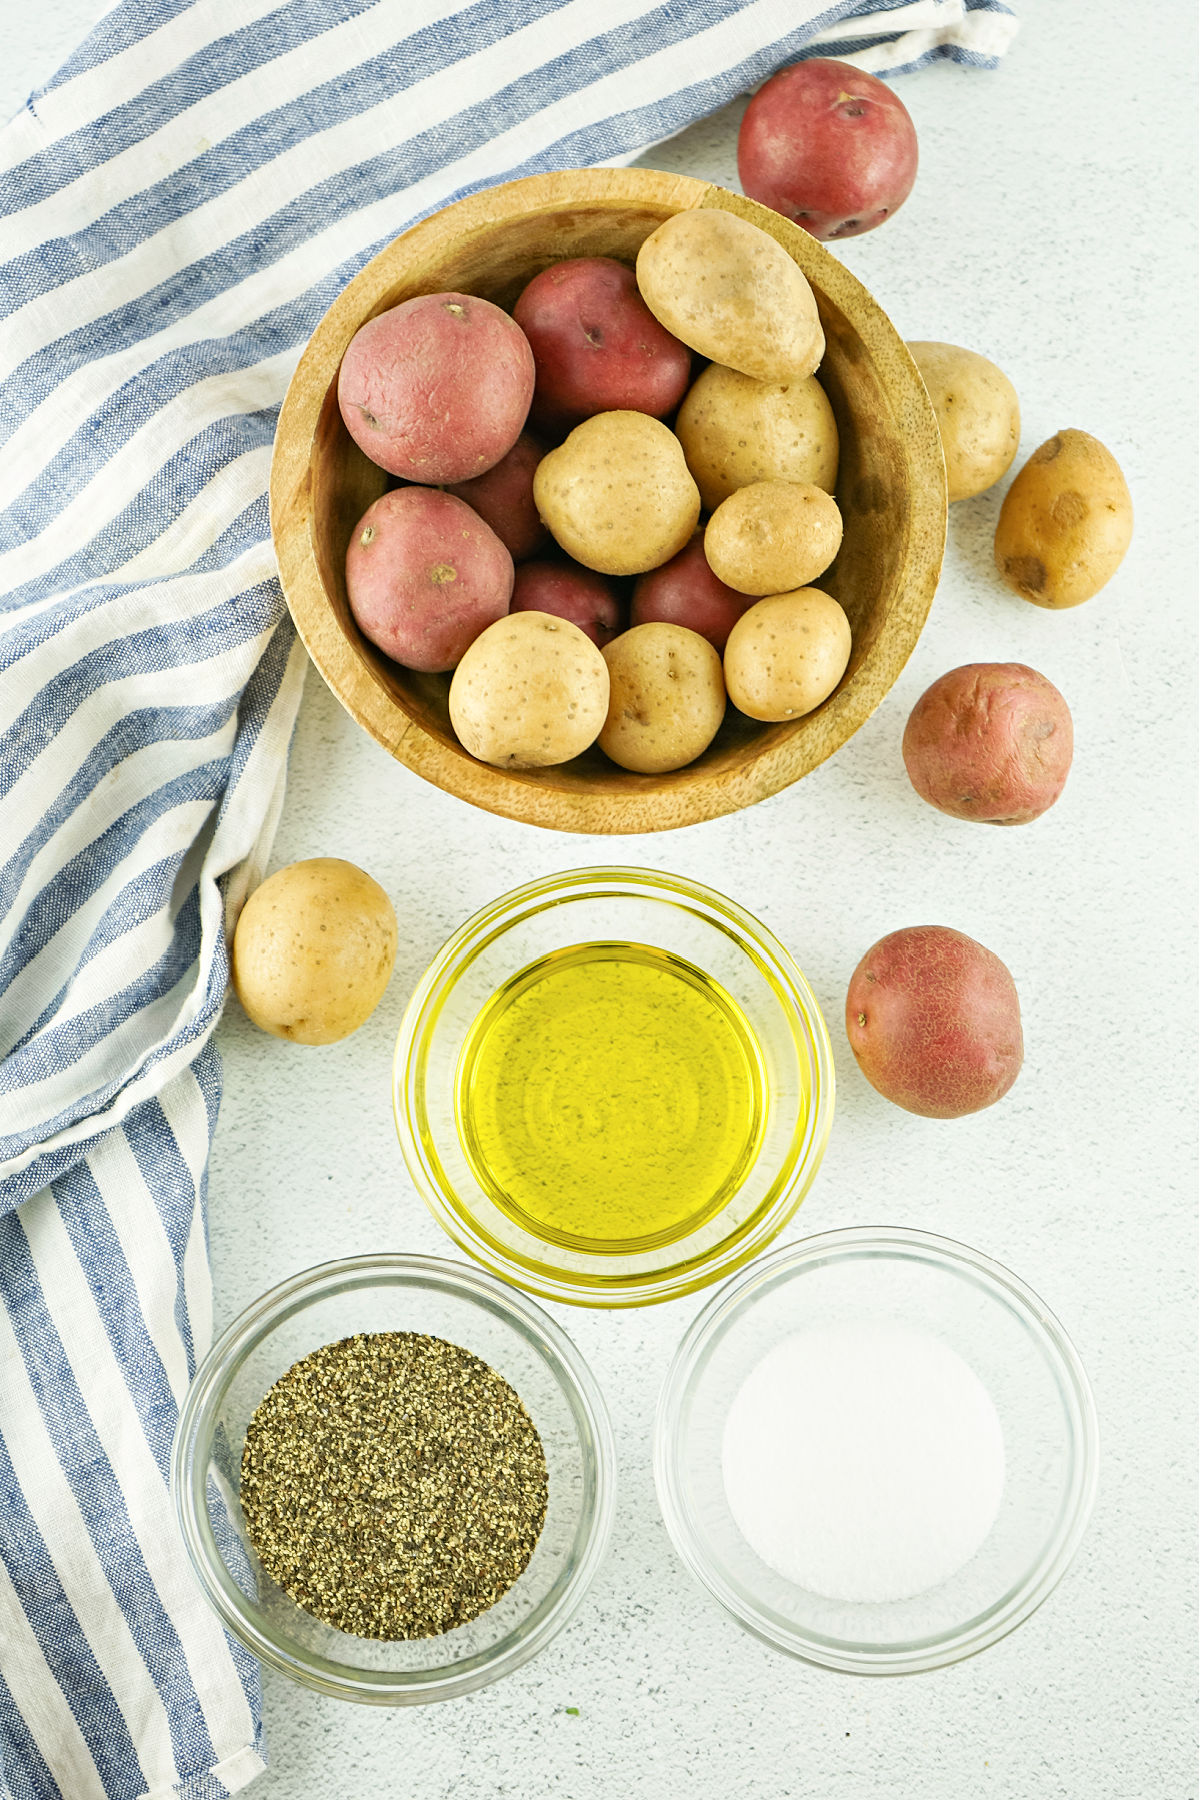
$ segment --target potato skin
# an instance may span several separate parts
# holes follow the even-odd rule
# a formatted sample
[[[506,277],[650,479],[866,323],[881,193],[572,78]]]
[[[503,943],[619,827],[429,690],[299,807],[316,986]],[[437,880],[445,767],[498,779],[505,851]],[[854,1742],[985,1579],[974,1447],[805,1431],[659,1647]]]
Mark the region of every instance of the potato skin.
[[[1062,430],[1037,449],[1015,478],[1002,504],[995,535],[995,561],[1002,578],[1022,597],[1045,608],[1059,609],[1077,606],[1095,595],[1115,573],[1128,549],[1133,527],[1132,501],[1119,464],[1103,444],[1079,429]]]
[[[505,768],[532,768],[560,764],[583,752],[596,738],[605,720],[610,682],[602,655],[581,629],[568,621],[538,611],[514,613],[494,623],[475,640],[455,671],[449,694],[450,719],[461,744],[479,760]]]
[[[516,563],[535,555],[547,543],[548,535],[537,513],[533,498],[533,479],[537,466],[545,452],[545,447],[528,432],[522,431],[515,444],[491,469],[469,481],[447,485],[447,491],[466,502],[498,536]]]
[[[668,427],[640,412],[624,410],[597,415],[574,428],[563,444],[543,458],[534,477],[534,497],[540,515],[558,544],[577,561],[603,574],[636,575],[666,562],[687,543],[699,519],[700,495],[687,469],[680,444]]]
[[[778,242],[747,220],[716,208],[700,208],[672,215],[646,239],[639,250],[636,267],[638,286],[652,313],[677,339],[710,359],[764,382],[783,383],[811,376],[824,355],[825,341],[812,289],[801,271]]]
[[[232,982],[248,1016],[262,1031],[300,1044],[321,1045],[338,1041],[359,1028],[378,1005],[392,973],[397,949],[397,920],[389,897],[369,875],[349,862],[331,857],[300,861],[275,872],[255,890],[241,911],[230,950]]]
[[[946,467],[949,502],[973,497],[987,490],[1006,473],[1016,454],[1020,438],[1020,404],[1015,388],[1000,369],[980,354],[958,346],[928,341],[911,341],[907,347],[917,365],[937,417]]]
[[[778,594],[807,586],[835,560],[842,538],[842,519],[834,499],[815,485],[771,480],[753,483],[736,491],[715,510],[704,532],[705,555],[718,578],[741,593],[759,596]]]
[[[753,597],[738,592],[717,578],[705,557],[703,532],[697,532],[688,545],[667,563],[639,577],[633,592],[630,617],[632,627],[655,622],[676,624],[701,635],[721,654],[733,626],[753,602]]]
[[[658,418],[676,408],[690,381],[691,359],[689,351],[656,320],[639,293],[633,270],[610,257],[572,258],[546,268],[524,287],[512,315],[530,341],[537,371],[532,413],[549,431],[561,433],[600,411],[637,410]]]
[[[1066,783],[1073,755],[1073,725],[1069,707],[1059,690],[1041,674],[1023,664],[968,664],[943,674],[916,702],[905,728],[901,752],[915,792],[937,809],[959,819],[1002,825],[1020,825],[1041,816],[1059,797]]]
[[[747,716],[763,721],[779,722],[808,714],[834,691],[848,664],[852,646],[850,624],[838,603],[818,589],[803,588],[758,600],[733,627],[725,649],[724,670],[729,699]]]
[[[815,376],[782,383],[765,383],[715,363],[704,370],[686,394],[674,426],[706,511],[711,511],[736,490],[761,480],[773,479],[814,484],[832,495],[836,484],[839,454],[838,430],[829,400]]]
[[[515,577],[511,555],[488,525],[463,501],[447,493],[415,486],[389,491],[369,507],[352,534],[346,557],[346,582],[350,608],[363,634],[394,660],[425,673],[451,670],[476,636],[507,610]]]
[[[621,767],[637,773],[658,774],[681,768],[703,753],[716,734],[724,716],[726,700],[720,657],[707,640],[682,626],[666,623],[648,623],[628,630],[603,649],[609,673],[610,695],[606,720],[598,738],[601,750]]]
[[[566,561],[534,560],[521,565],[517,571],[510,613],[536,611],[567,620],[578,627],[600,649],[622,630],[622,607],[612,583],[602,575]]]
[[[534,358],[524,334],[507,314],[486,300],[454,292],[417,296],[368,321],[354,336],[344,355],[338,379],[338,404],[348,431],[369,458],[395,475],[424,484],[459,482],[478,476],[495,465],[513,446],[525,422],[534,389]]]
[[[1024,1051],[1019,999],[1010,971],[993,952],[961,932],[940,925],[902,929],[885,936],[867,952],[850,978],[844,1017],[850,1046],[865,1077],[884,1097],[906,1110],[929,1118],[956,1118],[989,1107],[1010,1090],[1021,1068]]]

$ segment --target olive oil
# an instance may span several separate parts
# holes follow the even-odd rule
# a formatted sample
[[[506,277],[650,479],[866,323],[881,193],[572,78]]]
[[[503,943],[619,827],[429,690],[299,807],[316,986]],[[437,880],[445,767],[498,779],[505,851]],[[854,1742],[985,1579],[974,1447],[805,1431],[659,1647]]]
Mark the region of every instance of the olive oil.
[[[707,974],[674,954],[643,944],[594,942],[554,951],[514,975],[483,1007],[464,1044],[457,1071],[456,1104],[459,1138],[477,1181],[498,1207],[528,1232],[572,1248],[626,1252],[684,1236],[721,1209],[753,1163],[765,1127],[766,1089],[761,1055],[748,1023],[732,997]]]

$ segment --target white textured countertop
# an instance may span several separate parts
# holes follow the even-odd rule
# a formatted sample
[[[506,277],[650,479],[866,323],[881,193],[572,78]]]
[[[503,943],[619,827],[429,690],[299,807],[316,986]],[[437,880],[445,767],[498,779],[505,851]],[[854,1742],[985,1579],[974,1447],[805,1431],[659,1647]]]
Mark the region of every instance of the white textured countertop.
[[[839,250],[907,336],[957,341],[993,357],[1014,380],[1024,407],[1021,458],[1061,426],[1085,427],[1116,453],[1135,497],[1135,542],[1111,586],[1081,610],[1053,615],[1015,599],[992,572],[991,543],[1000,491],[953,508],[944,576],[926,632],[893,693],[846,748],[801,784],[748,812],[665,836],[603,840],[558,836],[489,817],[429,787],[368,740],[310,674],[274,862],[331,854],[361,863],[392,893],[402,928],[396,977],[372,1021],[344,1045],[304,1052],[255,1033],[234,1004],[220,1029],[226,1083],[209,1184],[218,1327],[272,1283],[313,1262],[383,1248],[456,1255],[412,1191],[395,1140],[387,1088],[391,1047],[409,989],[446,935],[495,893],[536,875],[604,860],[644,864],[708,881],[756,911],[796,954],[830,1019],[839,1079],[838,1114],[822,1174],[786,1238],[858,1223],[920,1226],[979,1247],[1029,1281],[1071,1333],[1094,1385],[1103,1434],[1100,1500],[1077,1562],[1039,1614],[979,1659],[933,1675],[868,1683],[789,1662],[741,1632],[693,1584],[672,1553],[655,1505],[648,1450],[653,1407],[664,1368],[702,1297],[628,1314],[556,1309],[607,1392],[620,1451],[617,1525],[608,1561],[576,1618],[543,1655],[495,1687],[456,1703],[391,1713],[338,1704],[266,1676],[272,1770],[251,1790],[265,1800],[788,1800],[1191,1800],[1194,1795],[1194,860],[1195,378],[1193,125],[1195,48],[1190,7],[1161,8],[1159,45],[1130,30],[1127,0],[1014,0],[1024,29],[997,73],[939,66],[897,83],[920,134],[921,174],[898,219]],[[931,921],[962,928],[1005,959],[1021,993],[1028,1054],[1018,1086],[993,1110],[950,1124],[890,1108],[859,1075],[840,1024],[846,982],[861,953],[889,929]],[[1062,801],[1033,826],[993,832],[935,814],[909,788],[898,745],[909,707],[937,674],[972,660],[1024,660],[1058,684],[1075,714],[1076,764]],[[96,0],[58,0],[49,19],[0,18],[3,116],[85,30]],[[641,160],[735,186],[736,105]]]

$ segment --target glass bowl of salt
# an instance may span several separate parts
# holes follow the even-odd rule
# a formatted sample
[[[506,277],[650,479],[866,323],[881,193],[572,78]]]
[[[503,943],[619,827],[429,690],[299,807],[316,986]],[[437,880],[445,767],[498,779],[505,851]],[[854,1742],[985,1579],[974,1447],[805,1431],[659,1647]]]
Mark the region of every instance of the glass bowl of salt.
[[[1029,1617],[1061,1579],[1084,1533],[1097,1488],[1098,1430],[1092,1392],[1077,1354],[1058,1321],[1022,1281],[982,1254],[931,1234],[899,1228],[861,1228],[827,1233],[777,1250],[725,1285],[699,1314],[679,1347],[659,1400],[654,1473],[668,1534],[691,1573],[742,1626],[764,1641],[811,1663],[855,1674],[901,1674],[942,1667],[984,1650]]]

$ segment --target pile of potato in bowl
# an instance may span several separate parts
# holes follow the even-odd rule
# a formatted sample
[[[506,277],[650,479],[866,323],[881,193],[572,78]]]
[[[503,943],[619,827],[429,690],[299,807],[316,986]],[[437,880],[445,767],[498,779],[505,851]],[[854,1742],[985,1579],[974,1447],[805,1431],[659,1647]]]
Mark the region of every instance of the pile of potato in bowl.
[[[750,720],[786,722],[814,710],[837,688],[851,656],[851,625],[837,600],[813,585],[835,561],[843,524],[833,493],[838,467],[838,426],[816,374],[826,344],[807,278],[773,236],[735,214],[709,209],[674,213],[644,239],[634,269],[607,256],[566,257],[530,279],[510,312],[467,292],[434,292],[410,298],[370,319],[353,337],[340,364],[336,396],[344,426],[370,461],[399,482],[366,507],[350,534],[345,564],[346,596],[357,627],[382,653],[410,671],[452,674],[448,713],[457,739],[474,758],[501,769],[535,769],[570,761],[594,743],[618,768],[648,775],[682,768],[704,752],[722,724],[728,700]]]
[[[918,639],[937,588],[948,516],[938,423],[916,366],[883,308],[832,253],[801,228],[755,202],[695,178],[642,168],[550,170],[458,198],[386,242],[333,299],[298,359],[277,423],[270,478],[271,532],[281,585],[293,622],[318,672],[349,715],[385,752],[416,775],[473,806],[545,829],[604,834],[671,830],[745,808],[801,780],[845,744],[887,695]],[[817,381],[831,407],[839,440],[836,497],[845,527],[835,564],[813,582],[839,603],[851,626],[851,661],[833,693],[809,713],[778,722],[758,722],[729,703],[717,737],[692,764],[658,775],[626,771],[594,745],[568,762],[524,768],[482,762],[459,742],[448,709],[453,672],[428,674],[404,666],[366,637],[350,609],[346,581],[347,551],[366,510],[400,480],[369,458],[346,428],[338,402],[339,373],[361,327],[410,300],[448,293],[489,300],[511,317],[532,278],[564,262],[604,257],[632,271],[646,238],[674,215],[694,211],[746,218],[777,243],[811,286],[827,346]],[[522,548],[515,560],[514,599],[531,562],[568,563],[547,533],[537,554]],[[636,578],[589,573],[598,586],[616,588],[619,625],[629,621]],[[540,439],[532,454],[558,447],[532,408],[526,429]],[[788,431],[764,417],[758,435],[787,441]],[[688,371],[693,385],[704,371],[696,357]],[[545,531],[531,503],[532,526]]]

